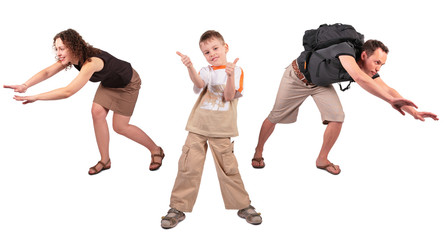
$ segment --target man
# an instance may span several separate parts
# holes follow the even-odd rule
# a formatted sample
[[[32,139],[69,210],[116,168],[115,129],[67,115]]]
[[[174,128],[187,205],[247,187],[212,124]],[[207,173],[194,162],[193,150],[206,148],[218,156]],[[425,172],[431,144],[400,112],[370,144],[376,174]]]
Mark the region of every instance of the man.
[[[292,123],[296,121],[299,107],[308,96],[312,96],[320,110],[323,123],[327,125],[323,138],[323,143],[318,157],[316,163],[317,168],[325,170],[332,174],[337,175],[341,171],[338,165],[335,165],[328,160],[328,154],[339,136],[344,118],[344,115],[341,104],[334,88],[330,85],[326,87],[317,86],[308,81],[300,71],[295,60],[284,73],[279,89],[274,107],[270,114],[264,121],[261,128],[257,145],[252,163],[253,168],[263,168],[265,164],[262,156],[264,145],[268,138],[272,134],[277,123]],[[363,89],[387,102],[394,108],[402,114],[408,113],[416,119],[423,121],[427,118],[438,120],[437,115],[429,112],[419,112],[414,108],[418,107],[410,101],[403,98],[397,91],[390,87],[382,80],[378,74],[381,67],[385,64],[387,59],[388,49],[382,42],[375,40],[366,41],[357,57],[352,45],[345,43],[338,44],[336,47],[342,48],[341,54],[335,56],[339,59],[342,66],[354,81],[360,85]],[[346,51],[350,45],[352,51]]]

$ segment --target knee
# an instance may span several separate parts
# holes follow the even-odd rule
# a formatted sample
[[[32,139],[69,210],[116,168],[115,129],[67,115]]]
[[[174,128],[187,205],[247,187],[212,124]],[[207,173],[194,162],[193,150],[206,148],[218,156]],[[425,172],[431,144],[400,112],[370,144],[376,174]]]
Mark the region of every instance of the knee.
[[[113,130],[117,133],[121,135],[125,135],[128,124],[124,124],[116,122],[115,120],[113,123]]]
[[[107,110],[102,107],[103,106],[97,105],[93,105],[91,111],[92,116],[93,120],[93,121],[104,120],[106,120],[105,119],[107,115]]]

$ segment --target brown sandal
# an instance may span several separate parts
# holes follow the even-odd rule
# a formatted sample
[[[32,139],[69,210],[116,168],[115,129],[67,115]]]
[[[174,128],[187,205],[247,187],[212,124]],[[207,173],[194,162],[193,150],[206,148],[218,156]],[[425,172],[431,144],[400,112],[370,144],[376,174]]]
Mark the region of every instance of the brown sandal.
[[[253,157],[252,162],[257,162],[258,164],[258,166],[256,166],[252,165],[254,169],[255,168],[260,169],[265,167],[264,158],[262,157],[260,158],[254,158]],[[263,163],[263,164],[260,163],[264,162]]]
[[[160,146],[160,153],[156,154],[152,154],[151,157],[151,163],[149,169],[150,171],[154,171],[158,170],[161,167],[162,163],[163,158],[164,160],[165,155],[163,150]],[[161,157],[161,162],[156,162],[154,161],[154,157]]]
[[[111,168],[111,164],[108,168],[107,166],[110,162],[110,158],[104,165],[104,163],[100,161],[94,166],[89,169],[90,170],[93,170],[92,174],[89,170],[88,174],[90,175],[95,175],[101,172],[102,171],[103,171],[107,170]],[[99,165],[103,166],[102,167],[102,168],[98,170],[95,168]]]
[[[331,174],[336,175],[340,174],[341,170],[339,167],[339,166],[334,165],[333,163],[330,163],[324,166],[317,166],[318,169],[324,170],[330,173]],[[332,171],[327,168],[332,167],[335,171]],[[337,170],[335,169],[339,169],[339,172],[334,172]]]

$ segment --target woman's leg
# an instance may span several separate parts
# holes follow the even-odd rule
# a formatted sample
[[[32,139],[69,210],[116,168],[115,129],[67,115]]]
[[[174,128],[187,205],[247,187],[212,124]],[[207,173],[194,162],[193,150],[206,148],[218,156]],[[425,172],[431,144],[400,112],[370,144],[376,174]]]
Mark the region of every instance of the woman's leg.
[[[154,142],[146,133],[136,126],[129,124],[130,118],[132,117],[118,114],[119,113],[114,113],[113,118],[113,128],[115,132],[128,138],[144,146],[153,154],[158,154],[161,152],[161,148],[157,145]],[[162,158],[159,156],[154,157],[154,162],[161,163]]]
[[[109,110],[94,102],[91,110],[93,121],[95,134],[97,143],[101,157],[100,161],[108,167],[112,164],[108,161],[110,160],[109,151],[109,134],[108,125],[106,119]],[[89,173],[91,174],[102,170],[103,166],[98,164],[92,168],[96,169],[90,169]]]

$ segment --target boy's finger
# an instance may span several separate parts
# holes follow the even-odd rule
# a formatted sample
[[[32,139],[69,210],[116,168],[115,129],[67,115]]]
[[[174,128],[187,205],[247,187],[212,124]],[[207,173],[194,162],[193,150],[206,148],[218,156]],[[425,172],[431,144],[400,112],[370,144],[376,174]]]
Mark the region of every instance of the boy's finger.
[[[181,57],[185,56],[184,55],[178,51],[175,53]]]
[[[234,65],[238,62],[239,58],[236,58],[233,63],[234,63]]]

